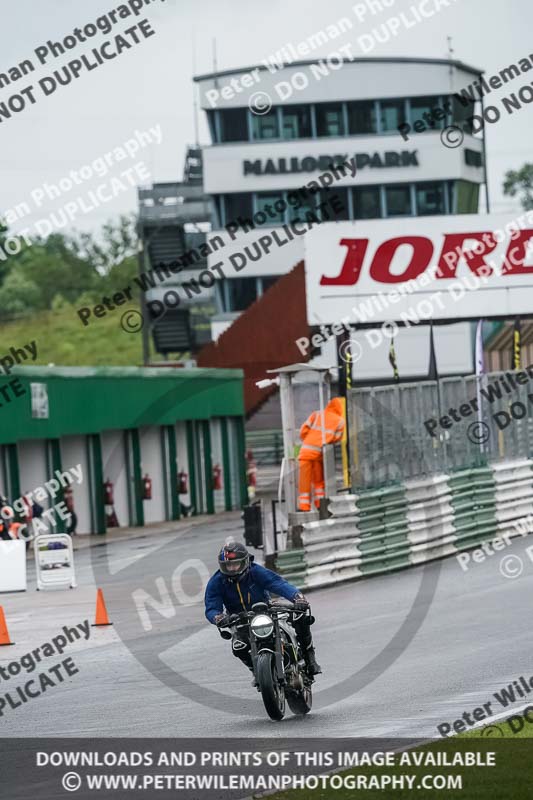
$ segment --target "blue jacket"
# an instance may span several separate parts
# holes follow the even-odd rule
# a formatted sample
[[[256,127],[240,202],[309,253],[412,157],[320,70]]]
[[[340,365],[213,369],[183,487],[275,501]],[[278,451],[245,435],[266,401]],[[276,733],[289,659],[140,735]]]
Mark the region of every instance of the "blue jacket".
[[[268,602],[271,592],[287,599],[292,600],[299,590],[274,572],[252,562],[247,573],[238,583],[231,581],[218,570],[210,579],[205,590],[205,616],[213,625],[216,614],[224,613],[224,607],[227,613],[238,613],[244,610],[250,610],[253,604],[260,602]]]

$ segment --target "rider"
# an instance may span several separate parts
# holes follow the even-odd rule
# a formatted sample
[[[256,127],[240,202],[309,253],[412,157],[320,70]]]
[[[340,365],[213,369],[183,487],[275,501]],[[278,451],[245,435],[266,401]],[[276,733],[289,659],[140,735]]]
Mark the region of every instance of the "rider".
[[[218,626],[228,625],[230,615],[249,610],[256,603],[269,601],[272,592],[294,602],[295,610],[305,612],[309,607],[309,603],[298,589],[272,571],[254,563],[254,556],[249,553],[243,544],[232,541],[224,545],[218,555],[219,570],[211,577],[207,585],[205,595],[205,615],[209,622]],[[308,671],[312,676],[321,673],[321,669],[316,659],[308,618],[302,617],[294,623],[297,639],[302,650]],[[238,633],[234,633],[232,641],[232,653],[253,670],[249,642],[243,642]]]

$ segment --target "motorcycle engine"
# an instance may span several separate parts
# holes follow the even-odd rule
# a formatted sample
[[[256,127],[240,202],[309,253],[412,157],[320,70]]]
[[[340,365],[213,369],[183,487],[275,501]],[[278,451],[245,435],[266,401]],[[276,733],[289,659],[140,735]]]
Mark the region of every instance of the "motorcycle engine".
[[[301,675],[294,664],[290,672],[289,683],[291,688],[295,690],[303,690],[303,680]]]

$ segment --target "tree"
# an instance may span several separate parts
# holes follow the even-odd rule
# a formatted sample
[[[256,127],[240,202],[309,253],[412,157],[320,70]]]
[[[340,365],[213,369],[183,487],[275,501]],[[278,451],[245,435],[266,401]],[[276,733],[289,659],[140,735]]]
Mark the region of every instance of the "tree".
[[[533,209],[533,164],[527,162],[518,171],[510,170],[505,173],[503,188],[504,194],[509,196],[514,197],[518,194],[523,209],[528,211]]]
[[[136,227],[136,216],[132,215],[121,215],[117,222],[110,221],[103,225],[100,236],[96,237],[91,233],[81,233],[78,238],[73,240],[79,254],[84,258],[90,261],[102,275],[107,275],[113,267],[136,254],[138,245],[138,239]]]
[[[8,226],[5,221],[5,220],[0,218],[0,247],[4,248],[3,247],[4,243],[7,237],[8,230]]]
[[[8,226],[4,219],[0,218],[0,249],[1,253],[5,255],[4,245],[7,238],[8,230]],[[0,285],[9,271],[9,262],[8,264],[9,257],[4,260],[2,258],[0,261]]]
[[[35,237],[28,243],[24,242],[20,252],[0,261],[0,291],[5,306],[0,311],[2,316],[56,308],[62,297],[64,303],[79,306],[79,297],[91,298],[89,305],[101,302],[102,296],[108,296],[129,286],[137,272],[137,237],[135,216],[121,216],[117,221],[109,221],[103,226],[101,234],[82,234],[71,236],[56,232],[45,238]],[[8,230],[0,219],[0,248]]]
[[[39,287],[25,276],[20,269],[14,268],[9,273],[0,289],[0,316],[5,319],[14,315],[27,313],[39,306],[40,292]]]
[[[55,295],[60,294],[69,302],[73,303],[82,292],[93,289],[99,281],[99,274],[90,262],[77,255],[68,238],[59,233],[53,233],[45,239],[35,239],[30,246],[25,247],[18,255],[13,257],[13,269],[17,270],[29,281],[39,288],[39,299],[35,309],[50,309]]]

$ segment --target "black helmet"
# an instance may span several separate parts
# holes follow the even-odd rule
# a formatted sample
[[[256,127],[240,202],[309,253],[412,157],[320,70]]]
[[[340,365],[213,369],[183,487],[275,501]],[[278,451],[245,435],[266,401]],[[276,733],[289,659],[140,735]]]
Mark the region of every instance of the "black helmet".
[[[250,555],[244,545],[237,542],[232,541],[226,543],[222,548],[218,557],[219,568],[223,575],[233,581],[239,581],[245,574],[249,568],[250,560]]]

